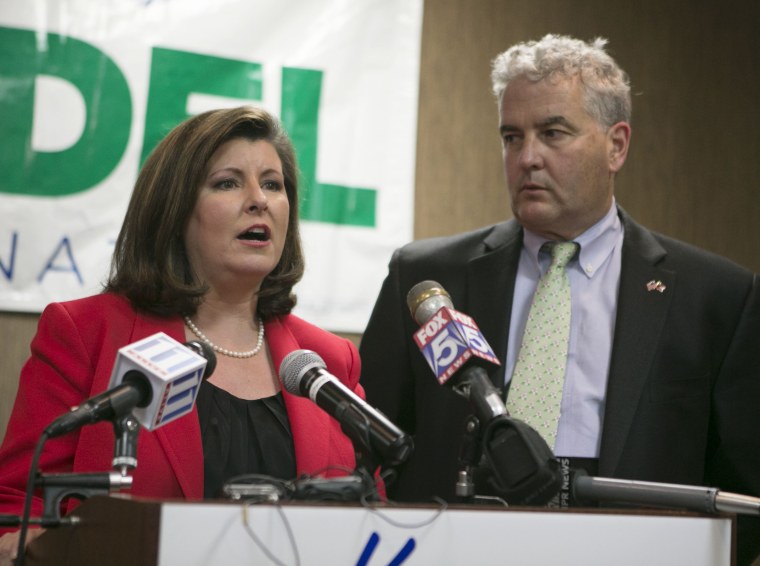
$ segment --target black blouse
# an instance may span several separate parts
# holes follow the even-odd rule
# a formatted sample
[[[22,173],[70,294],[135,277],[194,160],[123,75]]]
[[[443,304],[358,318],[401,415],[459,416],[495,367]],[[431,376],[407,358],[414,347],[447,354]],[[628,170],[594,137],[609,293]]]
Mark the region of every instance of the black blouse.
[[[240,399],[204,380],[198,393],[197,402],[204,456],[204,498],[223,498],[222,488],[226,481],[236,476],[248,474],[260,474],[284,480],[293,479],[296,475],[295,452],[282,392],[270,397],[253,400]]]

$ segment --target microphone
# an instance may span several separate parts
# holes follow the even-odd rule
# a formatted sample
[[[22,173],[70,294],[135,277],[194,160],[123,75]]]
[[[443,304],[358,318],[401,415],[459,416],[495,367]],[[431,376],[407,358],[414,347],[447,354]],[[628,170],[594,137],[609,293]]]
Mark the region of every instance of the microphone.
[[[50,438],[57,437],[77,429],[84,425],[106,420],[115,420],[132,412],[139,423],[150,431],[189,413],[193,407],[201,381],[212,373],[216,364],[215,353],[206,344],[194,341],[184,345],[161,332],[119,349],[117,354],[108,390],[87,400],[70,412],[59,417],[45,429],[45,434]]]
[[[401,430],[379,411],[368,404],[342,383],[339,379],[328,372],[325,363],[319,355],[309,350],[296,350],[287,355],[280,365],[279,376],[286,390],[293,395],[308,397],[315,403],[339,422],[344,433],[353,441],[355,449],[359,446],[370,453],[365,455],[374,459],[378,456],[384,466],[396,466],[406,461],[413,451],[413,442],[411,437]]]
[[[720,512],[760,516],[760,498],[722,491],[717,488],[697,486],[606,478],[589,476],[579,470],[572,474],[571,501],[579,503],[594,501],[622,504],[684,509],[702,513],[715,514]]]
[[[449,295],[441,285],[434,281],[423,281],[412,287],[407,296],[407,304],[413,317],[420,326],[413,338],[441,385],[450,384],[455,391],[469,400],[474,406],[477,416],[483,424],[507,412],[499,390],[493,386],[485,370],[501,364],[472,318],[453,309],[453,304]]]
[[[450,386],[456,392],[469,400],[482,429],[482,449],[493,474],[490,481],[498,492],[510,504],[541,505],[549,502],[558,493],[562,480],[559,463],[542,437],[526,423],[509,417],[500,392],[492,383],[486,370],[501,365],[490,346],[471,317],[455,310],[449,294],[438,282],[427,280],[414,285],[407,295],[407,306],[420,328],[414,335],[414,340],[440,384]]]

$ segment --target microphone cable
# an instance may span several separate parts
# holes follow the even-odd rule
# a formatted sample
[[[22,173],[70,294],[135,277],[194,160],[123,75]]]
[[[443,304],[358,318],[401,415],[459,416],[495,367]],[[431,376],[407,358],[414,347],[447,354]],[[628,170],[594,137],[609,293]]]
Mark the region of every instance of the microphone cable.
[[[48,438],[47,432],[43,432],[39,439],[31,462],[25,495],[22,518],[19,533],[19,537],[17,551],[16,566],[24,566],[25,556],[25,546],[30,519],[32,502],[36,480],[38,466],[42,451]]]

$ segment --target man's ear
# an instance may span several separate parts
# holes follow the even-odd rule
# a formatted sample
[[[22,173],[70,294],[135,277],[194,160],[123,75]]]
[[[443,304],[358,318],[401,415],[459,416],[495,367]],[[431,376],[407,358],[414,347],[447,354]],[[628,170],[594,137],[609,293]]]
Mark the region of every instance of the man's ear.
[[[610,171],[615,173],[621,169],[626,159],[628,151],[631,133],[631,128],[629,122],[621,121],[610,127],[607,133],[608,148],[609,154],[609,163]]]

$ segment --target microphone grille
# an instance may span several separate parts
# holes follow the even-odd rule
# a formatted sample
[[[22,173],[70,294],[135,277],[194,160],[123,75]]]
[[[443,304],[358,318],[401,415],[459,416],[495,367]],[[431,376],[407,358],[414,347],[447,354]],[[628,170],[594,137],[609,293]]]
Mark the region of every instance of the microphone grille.
[[[295,395],[303,395],[299,386],[304,374],[306,370],[315,367],[322,369],[326,369],[326,365],[321,357],[316,353],[310,350],[302,349],[291,352],[285,357],[281,363],[279,371],[279,376],[283,385],[288,392]]]
[[[422,325],[428,321],[440,308],[444,307],[453,308],[453,303],[448,293],[439,282],[429,280],[425,280],[413,286],[407,294],[407,305],[412,316],[418,324]]]

